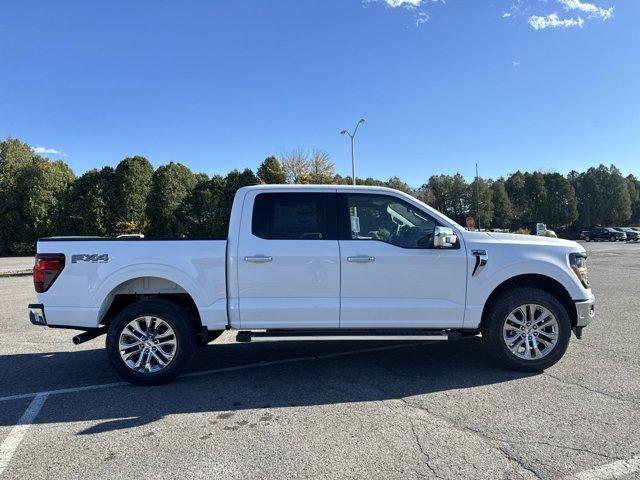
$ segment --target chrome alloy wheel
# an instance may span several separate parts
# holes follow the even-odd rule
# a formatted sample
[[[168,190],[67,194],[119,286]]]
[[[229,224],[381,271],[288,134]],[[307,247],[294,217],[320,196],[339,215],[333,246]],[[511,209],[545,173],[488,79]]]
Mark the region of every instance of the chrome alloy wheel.
[[[177,350],[177,341],[175,333],[168,323],[159,318],[151,316],[145,316],[136,318],[128,323],[123,330],[119,339],[119,349],[121,358],[127,366],[136,372],[143,373],[153,373],[164,369],[172,360]]]
[[[503,340],[511,352],[518,357],[527,360],[536,360],[546,356],[553,350],[558,340],[559,332],[559,327],[556,317],[546,308],[537,304],[525,304],[514,309],[507,317],[503,326]]]

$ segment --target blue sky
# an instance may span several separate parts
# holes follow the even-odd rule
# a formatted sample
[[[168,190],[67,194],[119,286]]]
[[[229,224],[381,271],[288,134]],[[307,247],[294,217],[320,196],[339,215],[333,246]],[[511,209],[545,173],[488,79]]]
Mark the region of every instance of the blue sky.
[[[224,173],[233,168],[256,167],[265,157],[298,147],[326,149],[340,174],[350,174],[349,140],[337,133],[364,116],[367,120],[357,139],[358,175],[386,178],[396,174],[415,187],[421,185],[431,174],[460,172],[471,178],[478,161],[481,175],[495,177],[520,169],[566,172],[614,162],[624,173],[640,174],[640,6],[637,0],[446,0],[368,0],[118,1],[100,2],[70,1],[42,2],[18,0],[4,2],[0,46],[0,138],[16,136],[33,146],[64,152],[47,156],[64,159],[78,175],[89,168],[116,164],[123,157],[140,153],[157,165],[178,160],[198,172]]]

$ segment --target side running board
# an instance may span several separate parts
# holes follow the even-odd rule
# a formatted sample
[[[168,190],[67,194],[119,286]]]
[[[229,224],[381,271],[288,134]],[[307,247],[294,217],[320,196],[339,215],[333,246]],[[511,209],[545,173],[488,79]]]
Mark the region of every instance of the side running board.
[[[460,337],[460,333],[442,330],[426,330],[420,329],[406,330],[311,330],[282,330],[252,331],[239,331],[236,338],[237,342],[264,342],[287,341],[342,341],[363,340],[367,341],[386,340],[400,341],[405,340],[444,341]]]

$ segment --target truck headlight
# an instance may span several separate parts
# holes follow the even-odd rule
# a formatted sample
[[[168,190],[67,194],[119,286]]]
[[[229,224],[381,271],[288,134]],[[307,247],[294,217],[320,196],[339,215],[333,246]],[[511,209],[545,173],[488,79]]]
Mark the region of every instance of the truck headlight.
[[[572,269],[584,287],[588,289],[590,288],[589,280],[588,279],[586,262],[587,254],[579,252],[569,254],[569,263]]]

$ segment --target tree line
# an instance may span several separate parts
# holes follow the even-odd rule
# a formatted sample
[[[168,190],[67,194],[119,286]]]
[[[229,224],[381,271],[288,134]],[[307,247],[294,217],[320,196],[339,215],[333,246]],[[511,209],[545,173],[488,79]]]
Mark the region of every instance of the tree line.
[[[240,187],[262,183],[331,184],[351,184],[351,178],[337,174],[327,154],[320,150],[307,151],[299,149],[266,158],[254,173],[251,169],[233,170],[224,176],[195,173],[181,163],[172,162],[155,169],[146,158],[139,156],[128,157],[120,161],[115,169],[109,166],[90,170],[77,177],[65,162],[38,156],[26,143],[12,137],[0,142],[0,255],[34,252],[36,238],[57,235],[110,236],[139,232],[151,237],[226,237],[230,210],[235,193]],[[411,194],[462,224],[467,216],[476,217],[483,228],[516,228],[526,221],[540,221],[559,231],[573,232],[596,225],[640,224],[640,181],[632,175],[624,177],[616,167],[600,165],[583,172],[572,171],[566,176],[556,173],[516,171],[506,178],[488,179],[479,177],[468,183],[460,173],[453,175],[433,175],[416,190],[396,176],[384,181],[372,178],[357,179],[358,184],[391,187]]]

